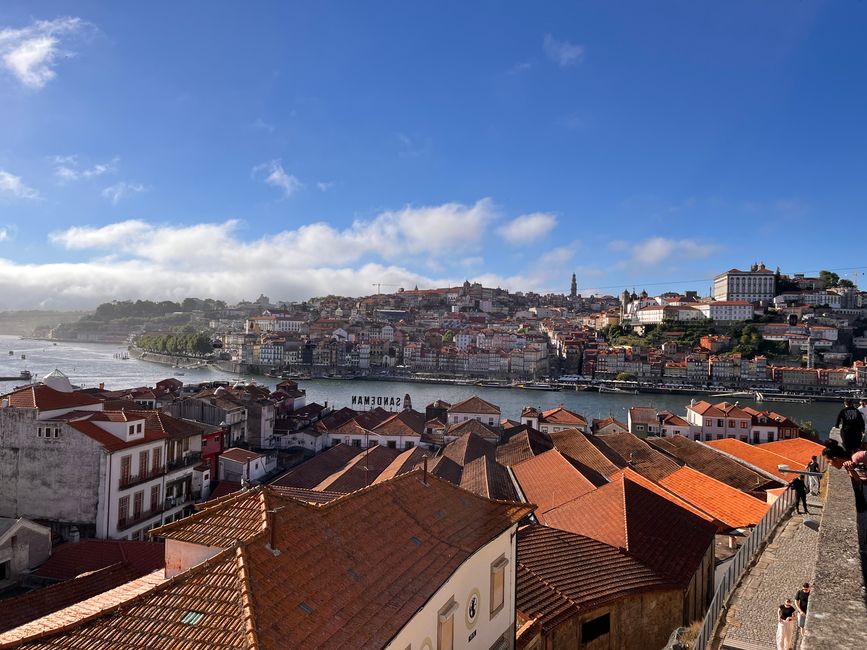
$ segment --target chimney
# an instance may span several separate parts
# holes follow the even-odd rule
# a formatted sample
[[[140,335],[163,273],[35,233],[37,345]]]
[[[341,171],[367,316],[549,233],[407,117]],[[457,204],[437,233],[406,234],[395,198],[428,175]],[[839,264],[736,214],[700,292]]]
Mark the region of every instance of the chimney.
[[[104,390],[105,385],[104,382],[100,382],[99,384],[99,388],[100,390]]]
[[[423,457],[423,475],[422,484],[426,486],[428,485],[428,456],[425,454]]]

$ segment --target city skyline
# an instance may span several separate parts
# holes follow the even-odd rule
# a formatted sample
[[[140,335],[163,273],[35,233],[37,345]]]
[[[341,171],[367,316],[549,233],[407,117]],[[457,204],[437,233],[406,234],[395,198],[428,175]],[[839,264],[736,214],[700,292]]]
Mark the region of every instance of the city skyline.
[[[500,5],[364,6],[341,3],[248,10],[193,3],[166,13],[167,4],[118,9],[85,3],[71,16],[61,3],[11,3],[0,9],[0,284],[8,308],[91,308],[111,298],[178,299],[193,295],[233,301],[265,293],[275,300],[296,300],[324,294],[365,295],[384,290],[454,286],[467,279],[512,290],[567,293],[573,271],[582,295],[656,286],[707,294],[715,274],[761,261],[790,273],[835,270],[851,280],[859,267],[859,219],[867,194],[863,186],[865,92],[842,72],[863,68],[867,58],[857,27],[866,9],[859,6],[796,6],[779,2],[758,7],[742,2],[719,7],[611,7],[598,3],[501,11]]]

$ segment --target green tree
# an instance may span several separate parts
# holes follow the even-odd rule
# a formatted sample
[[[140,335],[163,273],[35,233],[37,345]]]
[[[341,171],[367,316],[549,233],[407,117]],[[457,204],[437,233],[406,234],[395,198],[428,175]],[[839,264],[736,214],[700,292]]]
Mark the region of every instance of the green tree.
[[[624,371],[617,374],[615,378],[618,381],[636,381],[636,377],[633,373]]]
[[[819,279],[822,283],[824,288],[829,288],[838,286],[840,280],[839,275],[833,272],[825,270],[821,270],[819,274]]]
[[[854,285],[853,281],[846,279],[840,279],[837,284],[838,287],[843,288],[854,288],[855,285]]]

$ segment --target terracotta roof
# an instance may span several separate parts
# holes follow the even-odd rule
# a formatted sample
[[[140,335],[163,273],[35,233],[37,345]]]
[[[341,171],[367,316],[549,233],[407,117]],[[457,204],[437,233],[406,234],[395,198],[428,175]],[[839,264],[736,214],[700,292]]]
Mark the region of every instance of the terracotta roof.
[[[512,436],[505,442],[496,447],[496,458],[498,462],[506,466],[511,466],[553,448],[553,445],[547,435],[531,429],[526,429]]]
[[[388,467],[401,453],[395,448],[389,448],[382,445],[377,445],[367,449],[362,453],[354,457],[342,468],[324,479],[311,489],[338,492],[352,492],[372,484],[378,475]]]
[[[575,614],[633,595],[649,591],[681,588],[676,584],[655,572],[635,558],[617,548],[588,537],[544,526],[532,525],[521,527],[518,532],[517,547],[516,608],[540,620],[543,629],[546,633]]]
[[[417,436],[423,433],[425,424],[424,419],[424,414],[411,410],[405,410],[393,415],[381,423],[375,426],[373,430],[384,435],[390,435]]]
[[[481,456],[463,466],[460,487],[474,493],[491,499],[505,501],[519,501],[518,496],[510,477],[507,469],[489,456]]]
[[[686,586],[713,542],[716,528],[712,523],[641,485],[620,473],[609,483],[546,513],[544,517],[546,525],[584,535],[618,548],[623,548],[645,565],[681,586]],[[670,552],[674,548],[678,549],[677,553]]]
[[[713,441],[708,441],[706,444],[718,450],[726,453],[750,465],[757,467],[778,478],[786,485],[790,480],[777,468],[781,464],[792,465],[792,460],[768,450],[732,438]],[[796,467],[797,470],[804,467]]]
[[[99,648],[140,647],[141,637],[137,635],[124,634],[121,629],[115,628],[101,634],[95,638],[77,634],[78,630],[73,630],[68,634],[62,634],[80,622],[86,622],[96,617],[116,610],[122,603],[135,603],[138,597],[152,592],[162,584],[166,584],[163,570],[158,570],[73,603],[0,634],[0,646],[5,647],[50,648],[60,650],[66,650],[72,648]],[[34,642],[25,646],[19,646],[23,641],[36,638]],[[64,582],[60,587],[68,588]]]
[[[253,460],[263,458],[262,454],[239,448],[231,448],[222,452],[219,457],[239,463],[247,463]]]
[[[645,441],[655,448],[675,458],[690,467],[730,486],[759,498],[768,489],[782,485],[752,470],[712,448],[679,435],[660,438],[649,438]]]
[[[587,422],[585,418],[578,414],[561,407],[557,407],[543,412],[540,418],[540,423],[554,424],[580,428],[586,426]]]
[[[354,447],[341,443],[323,451],[312,458],[289,470],[284,474],[275,479],[271,484],[277,486],[298,487],[311,489],[344,466],[353,458],[365,451],[359,447]]]
[[[820,444],[804,438],[793,438],[755,445],[757,447],[769,451],[789,459],[791,464],[798,468],[806,467],[814,455],[820,460],[824,446]]]
[[[431,456],[429,452],[419,447],[413,447],[402,452],[384,469],[382,470],[373,482],[378,483],[389,479],[412,470],[422,462],[425,455]]]
[[[527,501],[537,505],[536,515],[542,522],[546,512],[585,494],[595,489],[595,485],[586,478],[555,449],[546,452],[513,466],[512,470]]]
[[[239,481],[221,480],[212,491],[208,499],[208,502],[216,500],[239,491],[243,488]]]
[[[239,541],[248,541],[267,528],[267,511],[271,507],[265,499],[270,496],[302,508],[301,504],[290,499],[276,496],[276,492],[264,492],[260,489],[243,491],[223,498],[213,504],[205,503],[200,511],[183,519],[153,529],[148,533],[154,537],[160,537],[209,546],[227,548]]]
[[[250,495],[275,506],[272,534],[254,527],[240,536],[241,546],[227,550],[176,577],[132,603],[57,635],[36,641],[27,648],[77,648],[140,647],[158,639],[162,647],[207,648],[251,648],[384,647],[472,554],[514,525],[533,509],[523,504],[492,501],[467,492],[433,476],[423,485],[420,472],[412,472],[319,506],[304,505],[269,493],[269,487],[258,488]],[[188,529],[186,522],[197,517],[200,528],[207,518],[226,518],[231,502],[172,524],[171,538]],[[180,622],[192,612],[203,614],[193,625]],[[209,534],[195,543],[214,542]],[[272,553],[270,546],[292,552]]]
[[[120,540],[96,539],[85,538],[76,543],[66,543],[55,546],[50,557],[33,572],[35,576],[63,581],[72,579],[80,575],[120,564],[132,566],[138,575],[143,575],[164,566],[164,547],[160,543]]]
[[[80,392],[67,392],[59,391],[43,384],[33,384],[3,395],[1,399],[8,399],[9,407],[20,408],[34,408],[48,411],[100,404],[101,400],[88,394]]]
[[[627,464],[641,474],[654,481],[670,474],[679,468],[679,464],[667,456],[656,450],[632,433],[602,434],[591,438],[592,442],[598,446],[603,445],[616,454]]]
[[[716,520],[710,515],[682,498],[672,491],[656,483],[627,467],[621,470],[621,475],[687,510],[693,514],[699,517],[715,524],[721,523]]]
[[[593,436],[588,436],[576,429],[569,429],[556,432],[552,432],[548,434],[557,450],[564,456],[589,480],[597,486],[605,484],[609,477],[617,473],[625,464],[618,456],[606,448],[602,449],[591,442]]]
[[[591,431],[595,434],[600,432],[603,429],[610,427],[616,427],[623,431],[628,431],[628,426],[612,417],[601,419],[593,419],[591,427]]]
[[[449,425],[445,433],[449,436],[462,436],[469,433],[472,433],[483,438],[493,441],[499,441],[500,437],[499,433],[487,425],[475,419],[470,419],[460,423]]]
[[[112,566],[105,567],[79,577],[39,588],[17,597],[0,599],[0,633],[15,628],[62,609],[101,594],[109,590],[136,579],[144,575],[129,564],[119,563]]]
[[[496,446],[486,440],[475,433],[471,432],[465,434],[448,444],[442,451],[442,456],[448,458],[457,464],[462,467],[473,460],[482,456],[486,456],[494,459],[496,455]]]
[[[488,414],[499,416],[500,412],[500,408],[477,396],[473,396],[467,399],[448,407],[449,412],[461,413]]]
[[[460,485],[463,472],[463,467],[448,457],[443,456],[439,456],[428,462],[428,469],[431,474],[449,482],[455,485]],[[417,469],[422,466],[421,462],[416,468]]]
[[[641,424],[658,425],[658,418],[656,409],[652,407],[640,406],[634,406],[629,409],[629,414],[632,421]]]
[[[276,494],[310,504],[321,504],[328,503],[344,495],[344,493],[329,491],[320,491],[303,488],[299,488],[278,486],[272,486],[271,488]]]
[[[755,525],[761,520],[768,508],[768,504],[686,466],[659,480],[660,485],[673,492],[722,523],[729,529],[742,528]]]

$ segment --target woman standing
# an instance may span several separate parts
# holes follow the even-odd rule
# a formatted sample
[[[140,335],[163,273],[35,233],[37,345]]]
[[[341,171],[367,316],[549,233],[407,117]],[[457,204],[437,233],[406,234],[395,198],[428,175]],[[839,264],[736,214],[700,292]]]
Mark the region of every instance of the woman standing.
[[[777,650],[794,650],[795,608],[791,599],[786,599],[783,605],[778,608],[778,624],[776,638]]]

